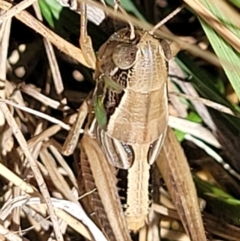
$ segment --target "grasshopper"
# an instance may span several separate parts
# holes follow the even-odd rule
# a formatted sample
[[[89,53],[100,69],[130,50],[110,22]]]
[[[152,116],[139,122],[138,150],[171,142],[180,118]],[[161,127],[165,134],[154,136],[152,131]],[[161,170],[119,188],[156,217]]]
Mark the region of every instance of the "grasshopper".
[[[148,191],[151,166],[158,158],[166,136],[168,121],[168,105],[167,86],[168,66],[167,62],[171,55],[168,43],[155,37],[152,33],[141,29],[124,28],[111,35],[107,42],[99,49],[95,73],[96,86],[94,91],[90,108],[94,108],[94,115],[90,115],[89,121],[81,143],[82,159],[89,161],[94,179],[104,209],[117,240],[131,240],[128,230],[136,232],[145,225],[149,211],[150,200]],[[194,240],[206,240],[202,225],[201,217],[197,212],[197,206],[195,202],[191,211],[186,214],[184,209],[180,216],[182,220],[187,221],[186,230]],[[124,218],[121,208],[116,186],[117,181],[114,176],[114,169],[125,169],[128,173],[127,196],[126,205],[124,209]],[[182,209],[182,199],[174,193],[183,188],[187,196],[190,191],[186,191],[184,180],[176,184],[175,173],[179,176],[179,172],[172,171],[171,167],[159,165],[167,171],[171,177],[168,181],[170,191],[180,210]],[[170,135],[171,139],[164,148],[163,154],[169,158],[169,144],[175,138]],[[196,236],[196,231],[191,230],[191,225],[196,226],[200,235]],[[79,122],[78,127],[82,125],[84,119],[82,115]],[[81,40],[80,44],[83,48],[83,43],[90,42],[88,37],[87,41]],[[82,108],[86,111],[87,106],[85,101]],[[190,171],[185,177],[190,180]],[[189,213],[194,215],[193,219],[189,218]],[[192,181],[189,187],[194,189]],[[189,225],[193,220],[197,223]],[[173,158],[178,159],[177,153]],[[166,179],[170,176],[163,175]],[[180,171],[186,171],[180,167]],[[103,155],[102,160],[98,159]],[[77,136],[75,132],[75,141]]]
[[[142,29],[132,29],[123,29],[112,35],[100,50],[95,75],[97,84],[93,96],[94,113],[89,114],[89,122],[81,142],[81,165],[85,161],[90,163],[93,178],[85,175],[85,186],[89,185],[89,179],[97,188],[99,197],[94,196],[102,201],[102,205],[114,231],[115,239],[103,226],[102,228],[111,241],[116,240],[130,240],[129,230],[135,231],[144,225],[148,211],[148,203],[147,188],[149,176],[149,167],[156,161],[179,213],[180,217],[187,232],[192,240],[206,240],[195,198],[194,189],[191,180],[189,169],[180,146],[171,130],[166,133],[168,115],[166,78],[167,80],[167,64],[168,54],[165,50],[169,48],[164,41],[157,42],[152,31],[148,32]],[[115,168],[128,170],[128,185],[127,204],[123,213],[116,188]],[[91,40],[86,34],[83,21],[83,29],[82,34],[83,38],[80,44],[86,55],[86,63],[94,69],[96,64],[94,52],[89,54],[89,45]],[[83,110],[83,115],[79,115],[77,123],[83,123],[88,109],[85,102],[79,110]],[[88,128],[92,131],[93,135],[89,137]],[[82,8],[80,15],[84,16],[84,8]],[[85,171],[86,175],[90,171]],[[158,154],[161,149],[160,157]]]
[[[121,29],[110,37],[108,41],[101,47],[98,53],[98,61],[95,76],[97,83],[94,95],[94,103],[97,123],[96,126],[96,136],[109,162],[114,166],[121,169],[128,169],[128,188],[127,205],[125,213],[129,229],[135,231],[139,230],[144,224],[149,208],[148,187],[150,166],[156,159],[163,143],[167,127],[168,119],[167,75],[167,59],[170,55],[170,50],[168,45],[165,41],[157,39],[146,31],[142,30],[136,30],[134,39],[130,39],[131,31],[128,29]]]

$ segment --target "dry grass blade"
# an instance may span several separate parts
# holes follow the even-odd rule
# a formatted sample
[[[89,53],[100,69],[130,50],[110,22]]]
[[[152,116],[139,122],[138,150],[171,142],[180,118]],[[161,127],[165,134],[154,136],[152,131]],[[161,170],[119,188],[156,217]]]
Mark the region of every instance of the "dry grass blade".
[[[41,195],[36,191],[34,187],[27,183],[22,179],[12,172],[10,170],[0,163],[0,173],[8,180],[25,192],[35,196],[36,197],[41,197]],[[74,229],[80,234],[81,234],[88,239],[91,240],[91,236],[90,236],[88,231],[85,226],[84,226],[79,222],[71,216],[68,214],[62,211],[62,210],[57,209],[55,210],[57,215],[60,219],[65,221],[68,225]],[[6,203],[0,213],[0,219],[4,220],[9,214],[14,207],[14,206],[11,204],[15,202],[11,199],[10,203]],[[9,230],[4,229],[0,231],[0,232],[3,231],[6,236],[4,237],[7,237]],[[22,197],[18,197],[16,200],[20,200],[18,199]],[[26,199],[26,197],[23,198]],[[84,220],[84,215],[83,218]],[[14,240],[16,239],[11,239]]]
[[[83,123],[85,120],[87,115],[88,109],[88,107],[86,102],[85,100],[79,109],[77,118],[68,135],[65,141],[62,149],[62,153],[65,155],[69,155],[73,153],[78,143],[79,136]]]
[[[9,43],[11,24],[11,20],[9,20],[0,25],[0,77],[0,98],[5,99],[7,95],[7,90],[6,83],[5,78],[6,80],[7,66],[7,59]],[[2,135],[0,135],[0,149],[3,154],[5,154],[12,149],[13,145],[13,141],[12,136],[11,129],[7,126],[3,112],[0,109],[0,133],[2,133]]]
[[[34,174],[39,187],[42,193],[48,208],[53,225],[57,241],[63,241],[63,237],[61,231],[59,227],[58,220],[56,216],[50,199],[50,195],[48,191],[47,187],[43,178],[37,165],[36,160],[34,160],[28,148],[27,143],[17,124],[14,119],[9,110],[6,104],[2,103],[1,102],[0,107],[1,109],[4,114],[7,121],[9,125],[12,129],[13,133],[22,149],[29,163]]]
[[[48,39],[44,39],[44,43],[48,59],[52,75],[56,91],[57,94],[62,94],[64,90],[63,82],[61,76],[60,72],[56,58],[53,47]],[[33,6],[38,20],[43,21],[43,20],[39,7],[37,3],[36,2]]]
[[[50,145],[49,148],[52,153],[54,157],[57,161],[67,174],[67,175],[75,188],[78,188],[76,177],[75,177],[73,172],[66,162],[65,161],[63,157],[60,153],[55,147]]]
[[[62,210],[72,215],[76,220],[80,220],[88,227],[91,232],[91,233],[95,240],[107,241],[106,240],[106,239],[102,233],[86,214],[84,210],[82,209],[81,205],[67,200],[63,200],[54,198],[51,198],[51,202],[52,202],[57,214],[60,216],[62,216],[64,221],[68,222],[68,218],[66,215],[65,218]],[[2,207],[1,214],[2,217],[4,218],[10,214],[14,208],[24,205],[28,205],[41,204],[44,208],[45,204],[41,203],[41,199],[37,197],[32,198],[24,196],[20,196],[13,199],[12,199]],[[85,237],[91,240],[89,233],[85,231],[82,233],[86,233]],[[76,221],[75,226],[75,227],[78,226]]]
[[[54,125],[52,126],[47,129],[43,131],[37,135],[28,140],[28,148],[30,149],[34,147],[37,143],[41,142],[46,139],[57,133],[62,128],[58,125]],[[22,154],[22,151],[19,146],[17,149],[17,150],[20,155]]]
[[[7,21],[1,25],[0,30],[1,37],[0,38],[0,54],[1,52],[0,59],[0,78],[1,80],[5,80],[6,78],[7,58],[9,44],[10,32],[11,24],[11,20],[9,20]],[[1,88],[0,93],[0,95],[3,99],[4,95],[1,94],[2,90]]]
[[[193,100],[191,100],[191,102],[198,113],[204,121],[207,126],[213,131],[217,130],[216,129],[216,126],[213,121],[210,115],[208,110],[205,105],[201,102]],[[171,78],[171,80],[179,86],[181,86],[180,87],[184,93],[190,96],[195,96],[199,97],[198,93],[197,92],[194,88],[191,83],[180,81],[179,79],[175,78]],[[184,79],[186,77],[182,70],[173,59],[170,61],[169,70],[172,76],[174,76],[174,75]],[[178,94],[180,93],[176,93],[176,96],[180,95]],[[171,91],[173,90],[170,90],[170,97],[171,95]]]
[[[10,9],[8,10],[0,16],[0,23],[4,22],[6,20],[11,18],[15,15],[19,13],[30,6],[31,5],[35,2],[37,1],[35,0],[25,0],[21,2]]]
[[[232,110],[229,108],[220,104],[203,98],[196,96],[192,96],[180,93],[175,92],[171,92],[168,94],[172,95],[176,95],[180,97],[183,97],[189,100],[193,100],[198,101],[205,105],[221,112],[224,113],[234,116],[235,116],[239,113],[234,114]]]
[[[171,105],[169,105],[170,109],[170,114],[171,114],[175,115],[171,112],[177,112],[177,114],[176,115],[182,118],[186,118],[188,114],[187,109],[188,111],[188,108],[187,103],[183,103],[180,98],[176,95],[172,94],[171,96],[171,92],[173,92],[177,91],[175,85],[171,82],[173,81],[169,81],[168,83],[169,99],[171,103]],[[173,107],[173,109],[170,108]],[[178,91],[177,93],[179,93]]]
[[[220,163],[223,168],[229,172],[227,173],[229,173],[237,179],[240,180],[240,176],[233,168],[232,169],[228,163],[226,163],[220,155],[208,146],[205,143],[198,139],[188,134],[186,134],[185,137],[186,140],[189,140],[205,151],[210,156],[219,163]]]
[[[223,68],[232,86],[236,93],[236,97],[240,98],[240,91],[239,64],[239,60],[240,54],[232,46],[231,42],[227,42],[220,36],[205,22],[200,20],[200,22],[210,42],[213,49],[220,60]],[[209,1],[201,0],[202,4],[207,8],[225,25],[237,36],[238,42],[239,40],[240,34],[238,20],[235,22],[236,19],[239,19],[239,13],[237,10],[232,8],[231,4],[226,1]]]
[[[30,149],[34,147],[37,143],[49,138],[50,137],[54,135],[59,131],[60,131],[62,127],[59,125],[54,125],[36,135],[29,140],[28,141],[28,148]],[[77,114],[72,114],[68,119],[69,124],[71,124],[75,123],[76,117],[77,119]],[[20,155],[22,154],[22,151],[18,146],[17,150]],[[67,129],[68,130],[70,129],[70,125]]]
[[[0,224],[0,234],[1,234],[5,237],[10,241],[23,241],[26,239],[22,238],[16,234],[12,232],[11,232],[3,226]]]
[[[59,125],[64,129],[69,130],[70,128],[70,126],[59,120],[46,114],[39,111],[37,111],[33,109],[17,104],[16,103],[9,100],[0,99],[0,103],[3,104],[8,104],[24,111],[40,117],[47,120],[51,122]]]
[[[15,174],[12,172],[2,164],[0,162],[0,170],[1,175],[5,177],[8,180],[13,183],[14,183],[15,186],[19,187],[26,193],[32,194],[36,194],[36,189],[35,191],[34,187],[29,184],[25,182]]]
[[[41,93],[33,87],[24,83],[22,83],[19,87],[22,92],[30,96],[39,101],[46,106],[48,106],[55,109],[59,109],[63,111],[66,111],[70,109],[68,106],[66,106],[62,107],[60,102],[52,99]]]
[[[52,43],[61,51],[72,57],[84,65],[90,67],[85,60],[80,49],[74,46],[50,30],[28,13],[25,11],[23,11],[15,15],[15,17],[40,34],[45,38],[49,40]],[[10,9],[13,5],[3,0],[0,0],[0,8],[6,10]]]
[[[196,1],[188,0],[184,0],[186,4],[187,4],[205,21],[209,24],[210,24],[213,29],[217,32],[234,48],[239,52],[240,52],[240,42],[238,37],[234,34],[216,17],[206,8],[204,6],[200,1],[194,0]]]
[[[218,219],[215,217],[206,213],[202,213],[205,218],[205,226],[208,232],[209,232],[213,233],[222,238],[225,240],[239,240],[239,227],[235,227],[231,225],[224,223],[220,223]],[[175,219],[175,220],[179,220],[179,217],[176,211],[165,207],[165,206],[154,204],[153,205],[154,210],[164,216]],[[178,232],[167,232],[167,229],[163,228],[163,231],[161,231],[163,237],[167,238],[180,241],[180,240],[185,241],[190,240],[189,237],[185,236],[185,235]],[[176,235],[175,237],[173,236]]]
[[[40,157],[47,170],[48,170],[49,176],[51,178],[52,182],[56,188],[62,195],[64,197],[68,199],[66,200],[70,200],[73,201],[77,203],[77,199],[73,196],[69,186],[68,184],[60,173],[51,154],[48,152],[47,148],[44,148],[41,150]]]
[[[220,148],[221,145],[220,144],[213,134],[206,128],[201,125],[201,124],[186,120],[187,119],[184,119],[172,116],[169,116],[169,123],[168,125],[173,128],[177,129],[186,133],[192,134],[193,135],[216,147],[216,148]]]

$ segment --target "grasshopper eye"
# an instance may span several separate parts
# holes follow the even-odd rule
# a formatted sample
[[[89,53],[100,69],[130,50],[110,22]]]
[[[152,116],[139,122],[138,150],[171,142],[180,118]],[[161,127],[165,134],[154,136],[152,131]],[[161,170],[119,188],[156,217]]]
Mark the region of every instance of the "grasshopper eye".
[[[136,62],[137,61],[138,49],[137,47],[131,44],[121,43],[123,44],[120,44],[113,50],[112,59],[115,65],[119,68],[124,70],[128,69],[133,66]]]

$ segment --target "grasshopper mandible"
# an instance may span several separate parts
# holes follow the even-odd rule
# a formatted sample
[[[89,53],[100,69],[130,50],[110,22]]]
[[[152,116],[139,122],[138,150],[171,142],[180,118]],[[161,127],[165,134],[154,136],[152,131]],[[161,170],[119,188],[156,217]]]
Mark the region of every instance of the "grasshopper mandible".
[[[148,190],[150,165],[154,163],[159,153],[165,137],[168,121],[168,111],[167,78],[168,74],[167,61],[170,56],[170,49],[168,44],[164,40],[160,40],[156,38],[148,32],[143,30],[135,30],[133,38],[131,40],[131,30],[127,28],[120,30],[112,35],[106,43],[99,49],[98,56],[97,68],[95,75],[97,83],[94,95],[94,104],[97,122],[96,127],[96,136],[108,160],[114,166],[121,169],[128,169],[128,179],[127,202],[125,213],[129,229],[135,231],[139,230],[144,224],[148,213],[149,205],[149,195]]]

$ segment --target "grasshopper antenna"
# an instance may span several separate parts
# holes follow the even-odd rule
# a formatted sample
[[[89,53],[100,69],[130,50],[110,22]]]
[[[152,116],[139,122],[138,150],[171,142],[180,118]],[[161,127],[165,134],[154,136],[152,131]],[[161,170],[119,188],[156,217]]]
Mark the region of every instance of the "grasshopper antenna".
[[[161,21],[152,28],[149,32],[152,36],[156,30],[162,26],[167,22],[181,11],[184,7],[184,5],[181,5],[168,15]]]
[[[117,11],[117,9],[121,9],[120,10],[126,17],[126,19],[128,19],[128,15],[124,8],[122,7],[120,1],[118,0],[114,0],[114,10]],[[134,27],[132,23],[128,20],[126,21],[128,22],[130,29],[130,40],[134,39],[135,37]]]

